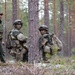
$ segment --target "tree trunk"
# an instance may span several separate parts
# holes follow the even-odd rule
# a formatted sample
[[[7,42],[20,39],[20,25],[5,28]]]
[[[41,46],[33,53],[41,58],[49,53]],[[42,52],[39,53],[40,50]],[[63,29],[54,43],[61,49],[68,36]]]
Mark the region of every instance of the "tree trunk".
[[[67,50],[66,48],[67,51],[66,52],[67,56],[71,56],[71,20],[70,15],[71,17],[71,12],[69,2],[69,0],[65,0],[67,1],[67,10],[68,8],[67,14],[68,12],[67,17],[67,22],[68,26],[67,35],[67,40],[66,38],[67,42]]]
[[[20,18],[20,11],[19,6],[20,8],[19,1],[20,0],[17,0],[17,18]]]
[[[58,27],[56,21],[56,0],[53,0],[53,6],[54,4],[53,13],[54,14],[53,17],[54,29],[54,33],[58,36],[59,31],[58,33]]]
[[[13,23],[17,18],[17,0],[12,0],[12,17]]]
[[[62,54],[65,54],[65,46],[64,33],[64,9],[63,0],[60,0],[60,31],[59,35],[61,42],[62,40],[63,45]]]
[[[72,10],[74,10],[72,12],[73,16],[73,20],[72,31],[72,35],[73,33],[72,38],[72,48],[75,48],[75,0],[72,1],[74,2]]]
[[[39,24],[38,20],[39,22],[38,17],[38,1],[40,0],[28,0],[28,4],[29,10],[28,9],[29,15],[29,47],[28,60],[29,63],[33,63],[35,61],[37,64],[39,61],[39,57],[40,59],[39,55],[39,51],[38,42],[39,37],[38,34],[39,36],[38,31],[38,22]]]
[[[44,0],[44,24],[48,26],[49,29],[49,4],[48,6],[49,0]]]

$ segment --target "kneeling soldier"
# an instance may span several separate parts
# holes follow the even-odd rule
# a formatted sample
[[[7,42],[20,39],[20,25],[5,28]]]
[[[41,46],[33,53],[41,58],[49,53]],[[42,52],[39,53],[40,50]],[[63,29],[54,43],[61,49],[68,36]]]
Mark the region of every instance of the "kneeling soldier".
[[[60,51],[62,48],[62,43],[58,38],[58,36],[57,38],[55,34],[50,34],[48,31],[48,27],[45,25],[41,25],[39,28],[39,30],[41,34],[40,38],[39,39],[39,48],[42,52],[42,56],[43,60],[46,60],[46,53],[50,53],[48,54],[53,55],[53,46],[56,45],[57,46],[57,50]]]
[[[7,48],[10,49],[9,53],[13,56],[14,56],[17,61],[28,61],[28,49],[26,44],[27,42],[27,37],[24,36],[22,32],[20,32],[20,30],[23,25],[22,21],[18,19],[16,20],[15,20],[13,24],[14,28],[14,29],[11,30],[8,35],[8,38],[7,45],[8,43]]]

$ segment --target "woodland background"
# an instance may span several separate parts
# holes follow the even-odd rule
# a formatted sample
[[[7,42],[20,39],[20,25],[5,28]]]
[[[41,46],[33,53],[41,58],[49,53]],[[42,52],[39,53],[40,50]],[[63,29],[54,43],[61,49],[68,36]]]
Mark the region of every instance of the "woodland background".
[[[0,11],[4,13],[3,19],[4,31],[4,38],[3,36],[5,43],[6,41],[7,33],[12,29],[14,20],[19,18],[20,19],[22,20],[24,24],[23,23],[23,28],[21,29],[25,35],[29,37],[29,63],[32,63],[35,59],[35,62],[38,62],[40,57],[39,58],[39,54],[38,43],[37,45],[38,40],[40,33],[39,35],[38,27],[43,24],[47,25],[49,28],[50,33],[53,33],[54,32],[59,38],[62,42],[63,44],[63,50],[62,50],[60,55],[66,56],[65,58],[66,60],[66,57],[70,58],[70,57],[75,55],[75,0],[7,0],[3,1],[5,0],[0,0]],[[60,62],[59,58],[55,58],[58,59],[58,63]],[[66,61],[62,59],[62,63],[64,61]],[[55,59],[54,63],[56,61]],[[69,65],[71,66],[70,63]],[[74,65],[73,68],[74,70]],[[73,59],[74,60],[74,56]],[[72,61],[74,62],[75,62],[75,61]],[[75,75],[74,73],[73,75]]]

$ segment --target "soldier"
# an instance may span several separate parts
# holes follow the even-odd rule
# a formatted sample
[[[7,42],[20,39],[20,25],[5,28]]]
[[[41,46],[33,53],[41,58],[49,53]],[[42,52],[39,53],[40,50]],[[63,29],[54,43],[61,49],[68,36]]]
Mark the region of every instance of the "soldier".
[[[53,55],[53,46],[56,45],[59,52],[62,48],[62,43],[58,38],[58,36],[57,38],[55,34],[50,34],[48,31],[48,27],[45,25],[41,25],[39,28],[39,30],[41,34],[41,35],[39,39],[39,48],[42,52],[42,57],[44,61],[47,60],[46,57],[46,53],[50,53],[48,54]]]
[[[1,21],[3,13],[0,13],[0,58],[1,62],[5,63],[4,57],[3,59],[4,54],[2,46],[3,42],[2,43],[3,31],[2,19]]]
[[[13,56],[14,56],[17,61],[28,61],[28,49],[26,44],[27,40],[27,37],[24,36],[22,32],[20,32],[20,30],[23,25],[22,21],[18,19],[16,20],[15,20],[13,24],[14,28],[15,29],[12,29],[9,33],[8,38],[9,38],[7,42],[8,44],[7,48],[12,50],[9,51],[9,53]],[[8,41],[9,41],[9,42],[8,43]]]

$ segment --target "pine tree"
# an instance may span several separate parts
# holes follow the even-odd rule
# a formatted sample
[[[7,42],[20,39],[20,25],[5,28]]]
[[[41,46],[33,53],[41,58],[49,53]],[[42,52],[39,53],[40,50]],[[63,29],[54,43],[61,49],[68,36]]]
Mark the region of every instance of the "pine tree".
[[[17,0],[12,0],[12,17],[13,23],[17,18]]]
[[[40,0],[28,0],[28,6],[29,10],[28,8],[29,18],[29,50],[28,59],[29,63],[33,63],[35,60],[36,63],[39,62],[39,57],[40,59],[39,54],[38,40],[39,36],[38,35],[38,22],[39,24],[38,19],[38,1]]]

